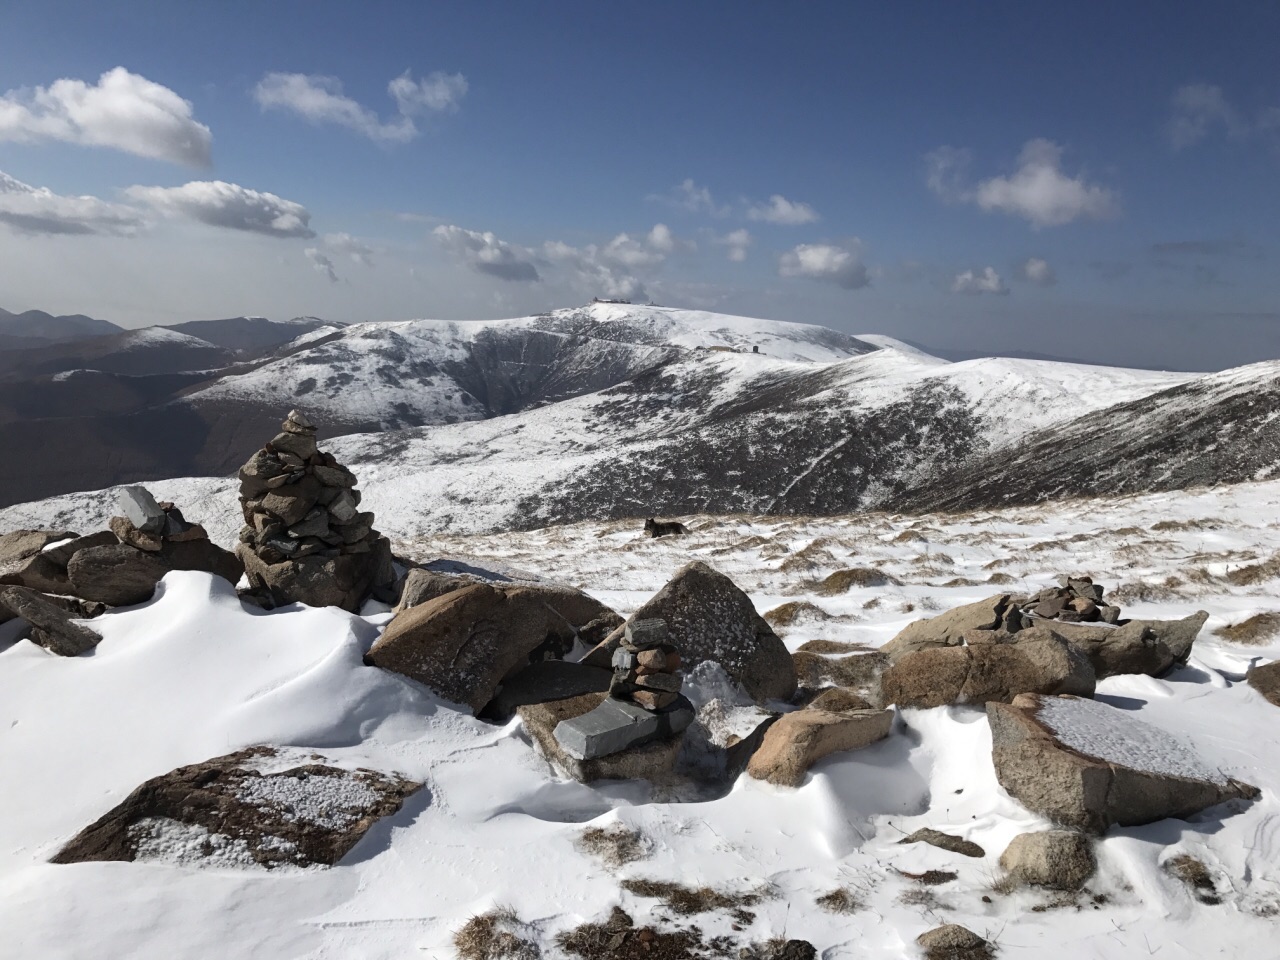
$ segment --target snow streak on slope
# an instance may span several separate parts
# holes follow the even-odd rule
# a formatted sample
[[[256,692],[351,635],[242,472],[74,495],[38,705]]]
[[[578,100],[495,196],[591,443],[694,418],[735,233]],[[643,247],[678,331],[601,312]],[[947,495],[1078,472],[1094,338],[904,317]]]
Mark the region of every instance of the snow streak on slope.
[[[585,920],[602,921],[619,905],[643,928],[689,924],[738,944],[782,936],[811,940],[824,960],[901,960],[919,933],[955,921],[998,943],[1000,960],[1130,960],[1134,957],[1272,957],[1280,894],[1280,730],[1275,709],[1239,680],[1248,664],[1280,658],[1277,640],[1242,648],[1213,636],[1222,625],[1277,608],[1274,579],[1242,587],[1228,574],[1280,552],[1280,528],[1256,522],[1280,510],[1280,481],[1198,493],[1077,502],[956,519],[891,517],[689,517],[689,537],[647,541],[635,523],[601,523],[485,537],[438,537],[406,547],[511,564],[583,586],[624,614],[631,613],[689,559],[708,561],[747,588],[759,610],[805,599],[820,613],[781,632],[790,649],[816,638],[878,646],[913,618],[1000,592],[1047,587],[1059,571],[1092,572],[1135,617],[1176,618],[1203,607],[1211,616],[1187,666],[1164,678],[1115,676],[1100,683],[1097,699],[1184,740],[1212,768],[1262,787],[1258,801],[1143,827],[1114,829],[1097,845],[1099,872],[1080,897],[1033,889],[993,890],[1000,854],[1016,834],[1050,827],[1000,790],[992,767],[990,732],[982,709],[902,710],[890,738],[869,748],[826,757],[799,788],[777,788],[742,777],[725,796],[702,803],[672,803],[636,782],[587,787],[560,779],[539,759],[519,725],[489,726],[360,659],[388,618],[294,607],[268,614],[239,605],[227,586],[199,573],[170,574],[158,599],[96,620],[106,638],[91,657],[58,659],[26,642],[0,641],[0,920],[6,958],[121,957],[155,960],[266,957],[453,958],[452,935],[468,918],[500,904],[512,907],[549,960],[565,960],[553,937]],[[323,755],[328,763],[400,773],[428,784],[397,816],[377,825],[337,868],[293,872],[155,863],[48,864],[53,851],[149,777],[260,741]],[[748,920],[719,909],[684,918],[620,886],[627,879],[651,879],[732,892],[766,889]],[[577,846],[585,828],[619,826],[638,831],[648,849],[644,859],[611,869]],[[819,596],[813,582],[850,563],[879,567],[902,584]],[[1207,905],[1162,867],[1180,854],[1203,861],[1222,905]],[[979,843],[986,856],[972,859],[899,839],[925,826]],[[854,893],[853,914],[829,914],[816,901],[838,887]],[[956,879],[927,889],[905,875],[954,870]]]

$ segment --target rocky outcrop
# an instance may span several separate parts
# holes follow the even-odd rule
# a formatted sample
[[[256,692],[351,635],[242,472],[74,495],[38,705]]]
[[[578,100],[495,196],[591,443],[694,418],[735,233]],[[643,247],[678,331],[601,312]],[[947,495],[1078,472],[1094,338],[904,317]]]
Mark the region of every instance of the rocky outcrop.
[[[477,713],[495,697],[502,682],[537,660],[560,659],[573,647],[578,627],[612,611],[590,597],[565,588],[516,587],[505,589],[479,583],[442,595],[397,614],[367,654],[366,663],[403,674],[423,684],[447,700],[465,704]]]
[[[810,707],[783,715],[768,730],[760,747],[751,758],[746,771],[753,777],[783,786],[800,786],[813,763],[833,753],[859,749],[887,736],[892,728],[894,711],[868,710],[850,710],[837,713]]]
[[[781,640],[757,612],[749,597],[728,578],[698,560],[681,568],[659,592],[636,611],[631,620],[659,619],[665,621],[672,636],[677,639],[686,670],[706,661],[716,662],[757,701],[789,698],[796,689],[796,677],[790,654]],[[618,628],[584,660],[601,668],[611,666],[613,653],[620,643],[624,632]]]
[[[1096,870],[1096,860],[1090,839],[1078,832],[1050,830],[1016,836],[1000,857],[1000,866],[1019,883],[1069,891],[1079,890]]]
[[[366,769],[347,770],[299,756],[300,764],[266,774],[256,768],[266,760],[283,767],[276,748],[259,746],[177,769],[139,785],[125,800],[72,839],[52,860],[61,864],[95,861],[158,860],[181,864],[204,862],[219,866],[260,867],[334,865],[349,851],[376,821],[398,811],[406,798],[422,787],[419,783]]]
[[[1271,703],[1280,707],[1280,660],[1263,666],[1255,666],[1248,671],[1246,678],[1250,686]]]
[[[524,727],[534,741],[543,757],[561,774],[584,783],[610,779],[641,779],[661,784],[677,781],[676,767],[681,747],[680,730],[669,726],[657,729],[652,737],[637,745],[591,759],[581,760],[567,752],[554,735],[561,724],[597,710],[608,698],[608,693],[593,693],[578,697],[522,706],[517,711]],[[671,715],[678,718],[691,717],[692,712],[683,710],[688,701],[681,701],[677,708],[668,708]]]
[[[987,703],[987,713],[993,740],[993,762],[1000,785],[1028,808],[1060,824],[1096,834],[1104,833],[1111,825],[1132,826],[1171,817],[1183,818],[1221,802],[1258,796],[1258,790],[1208,767],[1190,748],[1171,735],[1123,711],[1090,700],[1027,694],[1015,698],[1012,704]]]
[[[78,537],[73,533],[62,531],[19,531],[0,537],[0,585],[16,585],[47,593],[66,594],[72,592],[66,568],[69,560],[76,551],[90,547],[117,543],[117,538],[108,530],[85,537]]]
[[[338,606],[355,613],[370,596],[394,602],[395,573],[388,540],[374,529],[374,514],[358,510],[361,498],[354,475],[316,445],[316,427],[295,409],[282,424],[281,432],[239,470],[241,504],[245,523],[236,549],[257,601],[271,607],[298,601],[313,606]]]
[[[76,656],[96,646],[101,641],[101,634],[76,621],[85,613],[71,608],[73,604],[60,604],[29,589],[17,586],[9,586],[0,591],[0,608],[31,623],[29,638],[38,645],[60,656]]]
[[[981,704],[991,701],[1008,702],[1021,693],[1093,695],[1095,684],[1094,670],[1088,658],[1079,650],[1056,636],[1045,633],[1035,639],[1006,645],[997,644],[929,648],[899,655],[881,677],[883,701],[903,707],[926,708],[955,704]]]
[[[1143,674],[1159,677],[1187,662],[1194,642],[1208,618],[1208,612],[1200,611],[1181,620],[1131,620],[1119,626],[1053,623],[1052,630],[1087,654],[1093,663],[1098,679],[1121,674]]]

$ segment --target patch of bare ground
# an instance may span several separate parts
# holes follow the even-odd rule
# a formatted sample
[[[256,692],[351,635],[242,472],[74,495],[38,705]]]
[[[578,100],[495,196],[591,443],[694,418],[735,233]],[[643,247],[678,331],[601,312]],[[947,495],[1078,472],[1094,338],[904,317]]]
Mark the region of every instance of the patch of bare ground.
[[[737,944],[726,936],[705,940],[698,929],[658,929],[651,926],[637,928],[628,914],[616,905],[607,921],[600,923],[586,923],[557,935],[556,944],[568,954],[590,960],[714,960],[718,958],[737,958]]]
[[[851,588],[879,587],[891,585],[901,585],[901,581],[879,569],[870,567],[856,567],[836,571],[812,587],[815,593],[825,596],[834,596],[848,592]]]
[[[819,541],[815,541],[800,550],[793,553],[783,561],[779,568],[780,572],[789,573],[805,572],[822,567],[832,567],[838,562],[835,556],[824,546],[819,545]]]
[[[878,690],[881,675],[888,663],[888,656],[877,651],[840,657],[831,657],[808,651],[797,651],[792,656],[799,684],[804,687],[819,688],[827,686],[847,687],[859,692],[866,690]]]
[[[1188,854],[1180,854],[1165,862],[1162,868],[1169,874],[1182,882],[1199,902],[1210,905],[1222,904],[1222,900],[1216,889],[1211,873],[1205,864],[1199,859]]]
[[[832,619],[831,615],[816,605],[808,601],[799,600],[785,603],[768,611],[763,614],[763,619],[774,628],[782,628],[791,626],[801,621],[822,622]]]
[[[1216,518],[1208,517],[1199,519],[1185,520],[1175,520],[1171,519],[1159,521],[1150,526],[1150,530],[1154,532],[1162,532],[1200,530],[1215,530],[1220,529],[1225,525],[1223,520]]]
[[[1244,645],[1261,645],[1280,634],[1280,613],[1272,612],[1264,612],[1248,618],[1238,623],[1226,625],[1216,630],[1214,634],[1229,642]]]
[[[987,579],[986,584],[993,585],[1005,585],[1012,584],[1017,582],[1016,578],[1006,573],[998,572],[993,574]]]
[[[462,960],[537,960],[541,954],[536,942],[522,935],[525,926],[511,908],[498,907],[483,914],[471,917],[455,934],[453,940],[455,948]]]
[[[833,654],[849,654],[861,652],[868,652],[873,649],[865,644],[854,642],[837,641],[825,639],[816,639],[807,642],[798,647],[796,652],[803,652],[828,655]]]
[[[626,879],[621,884],[623,889],[636,896],[657,899],[675,914],[690,915],[717,910],[728,910],[743,923],[750,923],[754,916],[744,909],[759,903],[765,897],[762,890],[733,892],[721,891],[710,887],[692,888],[674,882],[649,879]]]
[[[642,834],[621,824],[615,824],[608,827],[591,827],[584,831],[575,843],[580,850],[598,858],[607,866],[614,868],[645,858],[648,854],[648,842]]]
[[[979,586],[984,585],[984,581],[981,581],[968,578],[958,577],[936,586],[940,588],[958,588]]]
[[[994,570],[1000,567],[1008,566],[1015,562],[1014,557],[999,557],[983,565],[982,569],[987,570]]]
[[[1184,581],[1177,577],[1171,576],[1159,583],[1152,583],[1140,581],[1125,582],[1106,592],[1106,598],[1109,603],[1130,604],[1136,602],[1162,602],[1181,597],[1180,587],[1184,586]]]

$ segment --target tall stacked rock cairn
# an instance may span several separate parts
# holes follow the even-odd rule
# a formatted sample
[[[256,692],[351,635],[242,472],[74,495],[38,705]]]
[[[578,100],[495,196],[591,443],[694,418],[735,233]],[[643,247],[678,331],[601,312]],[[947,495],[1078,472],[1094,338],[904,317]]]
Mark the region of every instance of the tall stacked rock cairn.
[[[395,574],[389,542],[374,527],[374,513],[359,511],[361,497],[355,476],[331,455],[317,450],[316,427],[299,411],[291,411],[282,425],[282,431],[249,459],[239,472],[241,501],[245,522],[236,551],[243,562],[251,589],[246,597],[268,608],[294,602],[317,606],[338,606],[355,613],[369,597],[394,603]]]
[[[668,641],[667,623],[661,619],[644,619],[628,623],[621,641],[613,654],[613,675],[608,695],[599,706],[583,715],[562,721],[555,728],[554,737],[567,754],[579,760],[590,760],[679,735],[695,719],[692,705],[680,694],[682,680],[675,672],[682,662],[677,648]]]

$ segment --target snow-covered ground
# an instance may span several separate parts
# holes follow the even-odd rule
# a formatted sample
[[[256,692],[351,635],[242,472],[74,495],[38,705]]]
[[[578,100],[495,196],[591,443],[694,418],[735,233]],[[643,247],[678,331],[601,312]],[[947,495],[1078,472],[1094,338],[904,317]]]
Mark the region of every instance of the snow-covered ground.
[[[1100,682],[1097,699],[1178,736],[1206,767],[1262,787],[1262,796],[1240,812],[1112,830],[1098,846],[1100,871],[1080,898],[998,889],[998,855],[1016,834],[1048,825],[1004,794],[994,779],[986,715],[973,707],[904,712],[887,741],[821,761],[797,790],[740,779],[724,797],[701,803],[661,802],[636,783],[589,787],[558,779],[535,753],[517,721],[501,727],[473,720],[407,681],[360,662],[389,615],[294,608],[268,613],[241,606],[227,585],[201,574],[171,574],[154,601],[95,621],[106,637],[90,656],[59,659],[25,642],[0,644],[0,955],[27,958],[454,957],[451,936],[469,917],[499,904],[511,906],[552,958],[554,934],[622,905],[640,926],[689,923],[748,942],[783,935],[811,940],[826,960],[911,957],[916,935],[943,922],[958,922],[998,943],[1001,958],[1129,960],[1134,957],[1275,957],[1280,900],[1280,712],[1240,681],[1250,663],[1280,658],[1280,637],[1249,647],[1225,642],[1215,630],[1274,609],[1278,564],[1258,567],[1280,552],[1280,482],[947,517],[687,517],[688,537],[644,540],[638,523],[587,523],[524,533],[419,536],[387,512],[378,521],[414,557],[464,555],[501,562],[581,586],[625,615],[692,558],[704,559],[739,582],[762,611],[803,599],[819,610],[780,631],[791,649],[816,638],[878,646],[913,618],[1000,592],[1050,585],[1058,573],[1092,573],[1131,616],[1176,618],[1204,608],[1211,616],[1187,666],[1164,679],[1120,675]],[[399,773],[427,783],[396,816],[376,826],[337,868],[286,872],[153,862],[50,865],[52,853],[146,778],[258,742],[318,750],[333,764]],[[764,891],[749,923],[720,910],[674,920],[658,902],[622,890],[625,878],[653,878],[732,891]],[[644,834],[647,858],[609,868],[576,844],[585,827],[617,824]],[[1160,865],[1184,852],[1204,862],[1223,903],[1202,904]],[[877,567],[902,583],[825,597],[815,587],[827,574],[847,567]],[[965,837],[987,850],[979,860],[897,840],[925,825]],[[227,504],[218,495],[181,500],[188,517],[218,529]],[[838,887],[850,891],[854,913],[830,914],[814,901]],[[958,879],[927,889],[903,874],[955,870]]]

